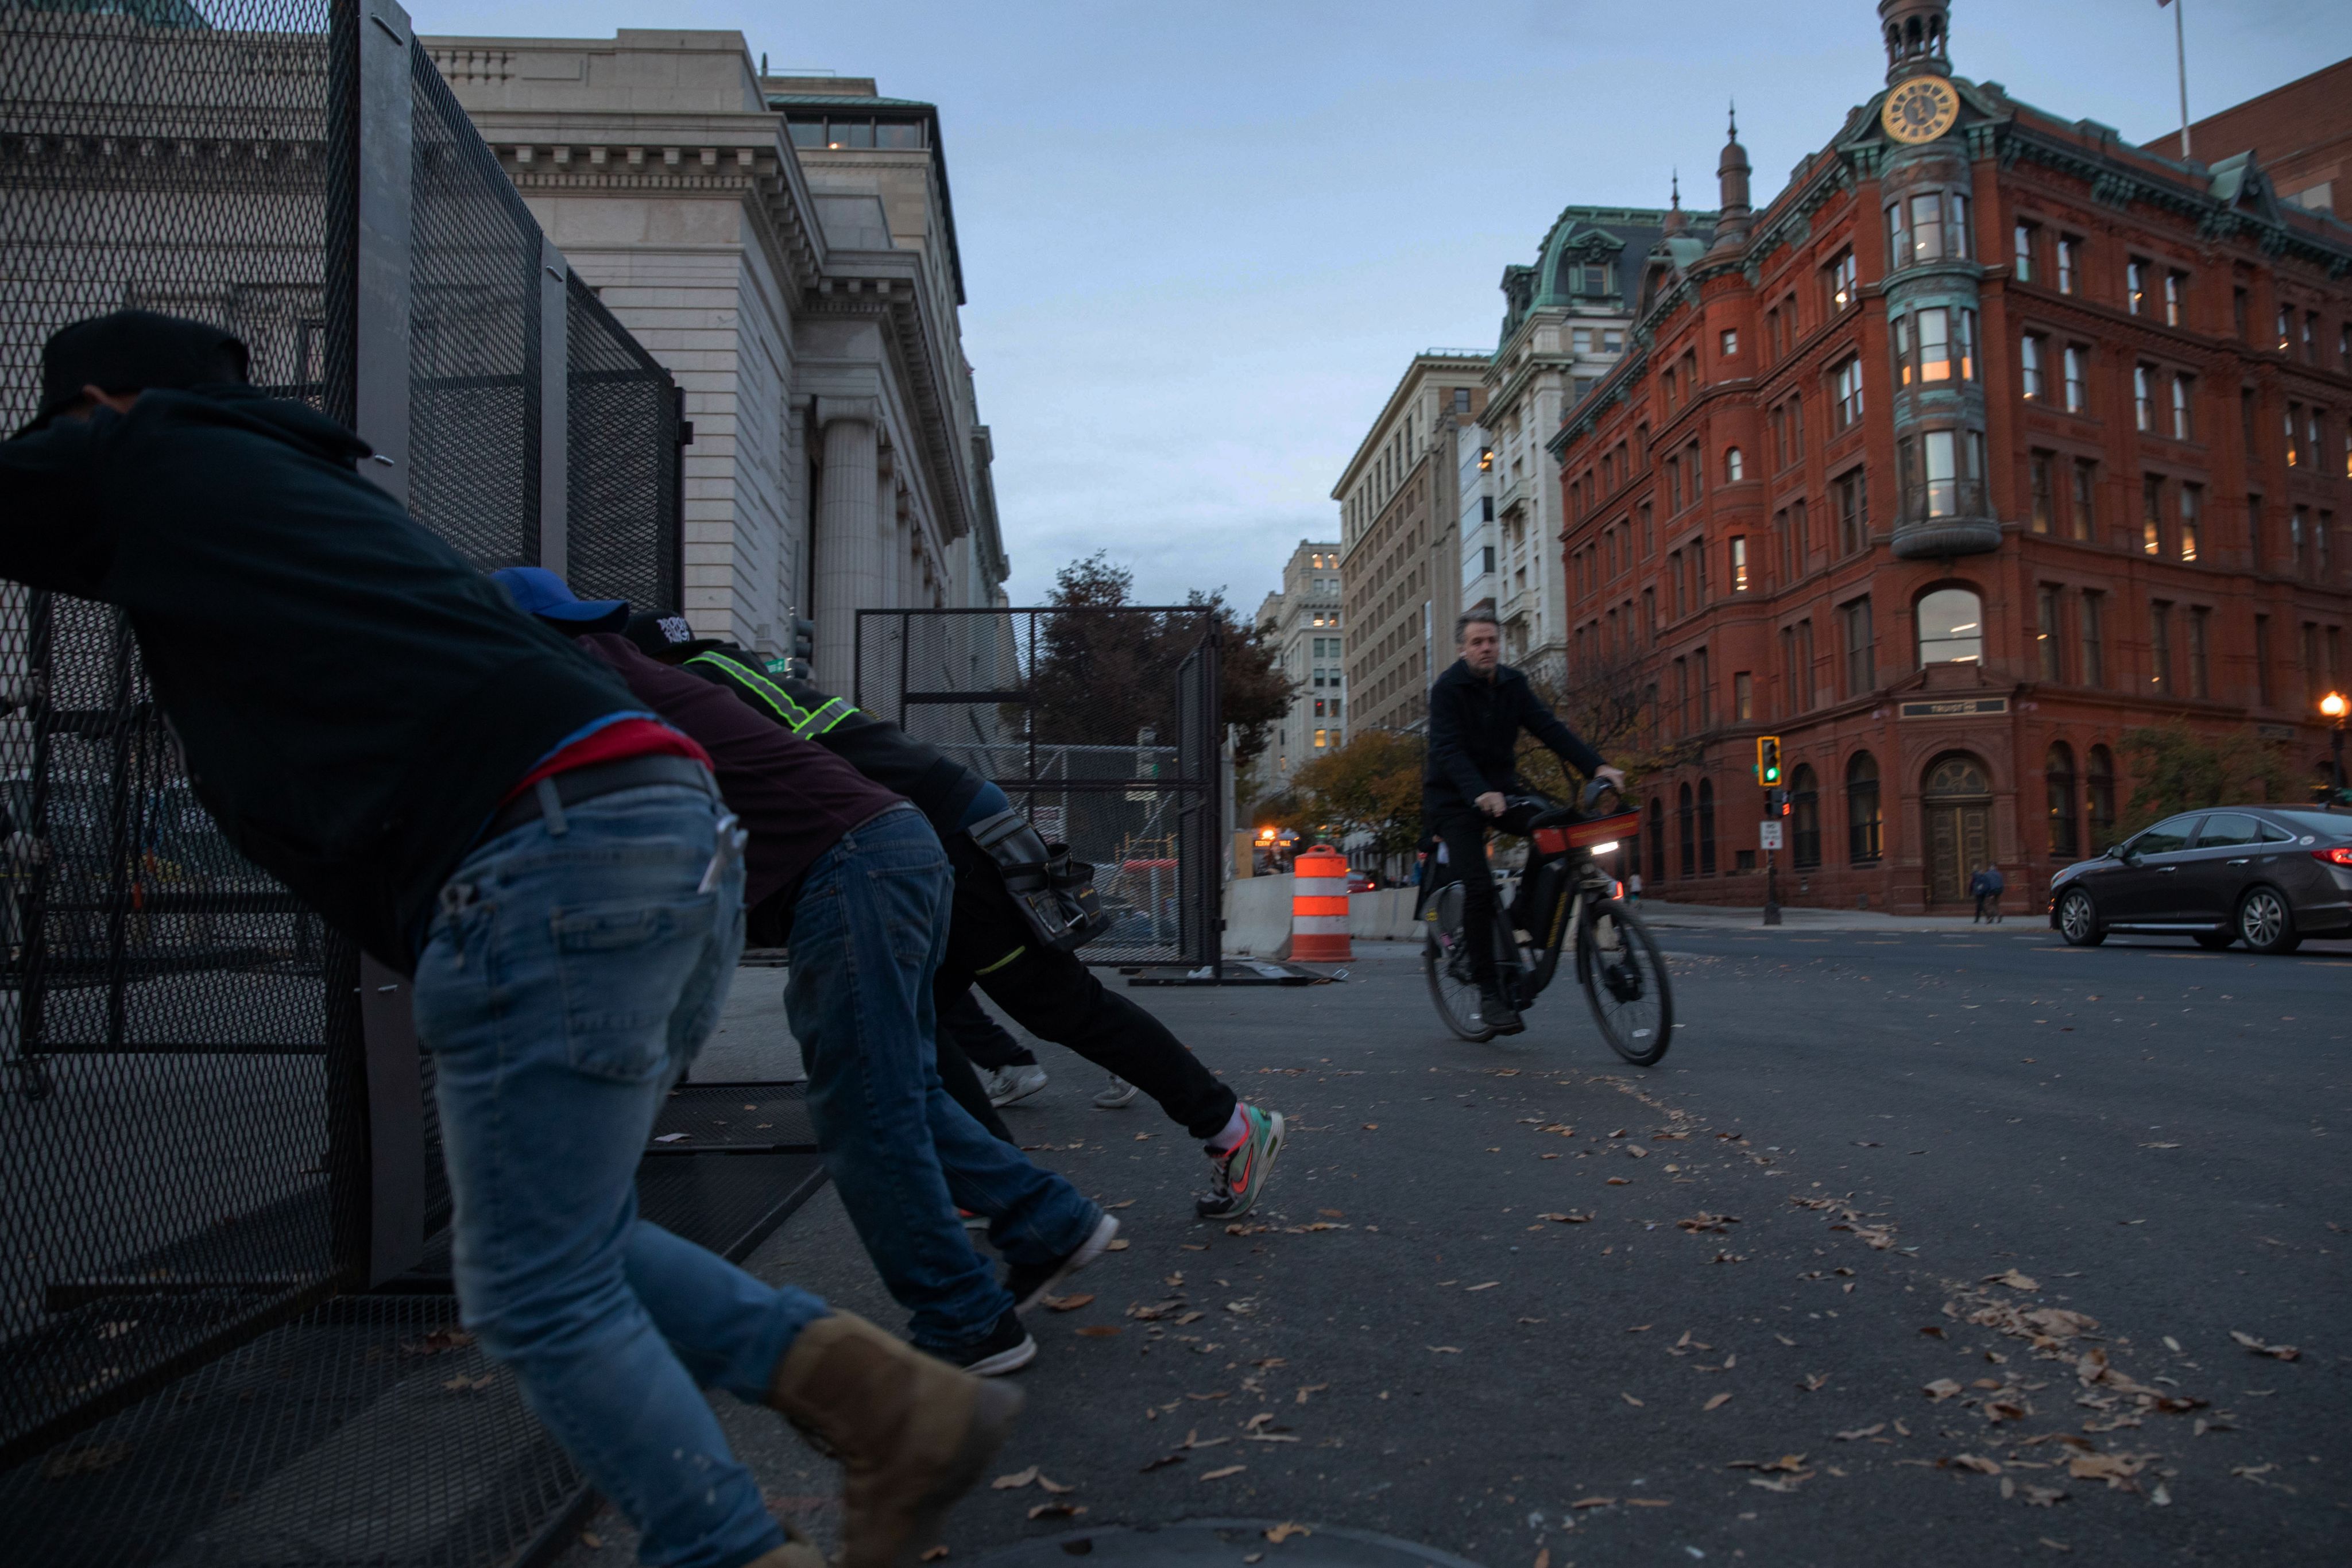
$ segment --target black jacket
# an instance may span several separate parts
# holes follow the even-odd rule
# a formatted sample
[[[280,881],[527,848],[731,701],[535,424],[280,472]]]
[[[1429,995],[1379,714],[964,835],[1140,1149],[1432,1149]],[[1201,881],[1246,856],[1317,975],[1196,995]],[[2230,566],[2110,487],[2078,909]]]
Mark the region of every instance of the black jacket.
[[[405,974],[432,900],[512,784],[570,733],[607,714],[644,711],[614,677],[514,609],[505,594],[354,469],[368,449],[342,427],[306,405],[226,386],[143,394],[125,416],[105,409],[0,444],[0,577],[122,607],[137,637],[156,699],[184,752],[193,789],[234,845],[382,962]]]
[[[1515,758],[1518,733],[1524,728],[1575,768],[1589,775],[1605,764],[1603,758],[1567,728],[1533,692],[1523,674],[1507,665],[1498,665],[1492,682],[1482,677],[1459,659],[1433,685],[1429,700],[1428,749],[1424,771],[1424,810],[1432,815],[1471,807],[1480,793],[1510,791],[1516,779]]]
[[[827,748],[872,781],[912,802],[929,820],[943,842],[961,829],[964,816],[985,782],[980,774],[900,728],[784,673],[783,661],[769,661],[733,645],[723,645],[690,658],[680,667],[732,691],[746,703],[793,734]]]

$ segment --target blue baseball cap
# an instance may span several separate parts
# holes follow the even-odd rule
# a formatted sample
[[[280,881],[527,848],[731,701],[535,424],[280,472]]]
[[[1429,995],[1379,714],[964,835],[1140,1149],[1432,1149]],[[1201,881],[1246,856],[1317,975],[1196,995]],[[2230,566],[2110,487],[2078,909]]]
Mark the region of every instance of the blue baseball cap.
[[[540,567],[508,567],[490,573],[520,610],[572,632],[619,631],[629,619],[630,606],[623,600],[583,601],[577,598],[560,575]]]

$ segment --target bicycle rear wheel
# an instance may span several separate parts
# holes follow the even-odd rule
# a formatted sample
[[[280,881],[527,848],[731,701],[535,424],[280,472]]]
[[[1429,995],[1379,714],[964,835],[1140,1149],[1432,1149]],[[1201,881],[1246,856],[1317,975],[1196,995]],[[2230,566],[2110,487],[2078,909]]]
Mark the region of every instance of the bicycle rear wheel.
[[[1426,983],[1439,1016],[1450,1030],[1465,1040],[1480,1042],[1494,1039],[1494,1032],[1481,1019],[1479,996],[1462,942],[1462,891],[1458,883],[1450,883],[1433,894],[1422,923],[1424,935],[1423,966]]]
[[[1671,988],[1662,952],[1639,918],[1614,899],[1595,904],[1577,933],[1577,970],[1601,1032],[1619,1056],[1636,1065],[1653,1066],[1666,1053],[1674,1026]]]

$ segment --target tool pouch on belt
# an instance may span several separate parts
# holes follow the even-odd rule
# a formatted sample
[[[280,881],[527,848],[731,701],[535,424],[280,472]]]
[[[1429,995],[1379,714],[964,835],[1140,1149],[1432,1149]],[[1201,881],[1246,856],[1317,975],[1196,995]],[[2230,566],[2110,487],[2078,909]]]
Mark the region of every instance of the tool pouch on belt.
[[[1006,887],[1025,917],[1036,940],[1049,947],[1070,952],[1109,929],[1110,918],[1101,911],[1093,884],[1094,865],[1072,859],[1066,844],[1046,844],[1023,811],[1011,809],[976,822],[967,831],[971,838],[998,868]]]

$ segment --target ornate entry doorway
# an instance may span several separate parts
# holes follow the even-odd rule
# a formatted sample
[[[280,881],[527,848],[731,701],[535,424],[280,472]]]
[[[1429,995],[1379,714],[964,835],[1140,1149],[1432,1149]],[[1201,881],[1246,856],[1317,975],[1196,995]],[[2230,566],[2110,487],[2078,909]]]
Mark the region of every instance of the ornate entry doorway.
[[[1968,883],[1975,870],[1988,863],[1991,857],[1990,811],[1991,791],[1983,765],[1972,757],[1952,754],[1930,766],[1922,791],[1928,874],[1927,901],[1930,904],[1968,903]]]

